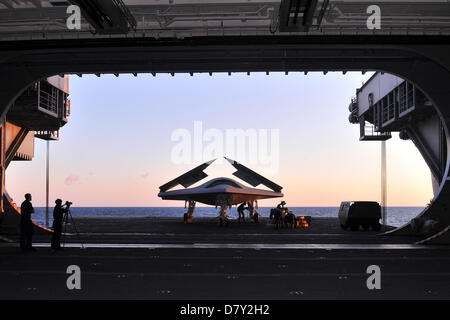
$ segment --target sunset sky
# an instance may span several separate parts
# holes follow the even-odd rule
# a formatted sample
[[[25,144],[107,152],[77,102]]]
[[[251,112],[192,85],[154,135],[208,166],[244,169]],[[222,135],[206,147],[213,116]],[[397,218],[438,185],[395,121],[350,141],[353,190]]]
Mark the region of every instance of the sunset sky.
[[[206,160],[198,155],[199,145],[204,154],[210,149],[215,137],[223,137],[223,146],[226,142],[225,131],[241,129],[253,132],[278,135],[278,144],[269,144],[272,157],[264,160],[256,155],[256,162],[251,163],[250,154],[235,156],[236,160],[283,186],[284,200],[291,206],[338,206],[342,200],[380,200],[380,142],[359,142],[359,127],[348,122],[348,105],[356,90],[371,74],[356,73],[338,73],[310,73],[306,76],[302,73],[277,73],[234,74],[194,75],[184,74],[151,76],[107,75],[100,77],[86,75],[81,78],[73,75],[70,79],[70,95],[72,111],[68,124],[60,130],[60,141],[50,143],[51,155],[50,162],[51,172],[50,199],[60,198],[73,201],[76,206],[183,206],[181,202],[162,201],[157,196],[159,186]],[[387,142],[388,162],[388,206],[424,206],[432,197],[430,171],[411,141],[401,141],[395,133],[393,138]],[[13,161],[6,173],[6,189],[17,202],[21,202],[24,192],[32,193],[34,206],[45,206],[45,142],[37,139],[35,145],[35,159],[30,162]],[[174,150],[180,141],[172,141],[179,133],[190,133],[192,157],[185,157],[189,163],[180,164],[173,158]],[[211,164],[206,171],[210,178],[221,176],[232,177],[233,169],[227,162]],[[258,144],[246,148],[258,153],[268,140],[258,135]],[[280,200],[262,200],[259,206],[272,206]],[[203,135],[195,136],[194,126],[202,125]]]

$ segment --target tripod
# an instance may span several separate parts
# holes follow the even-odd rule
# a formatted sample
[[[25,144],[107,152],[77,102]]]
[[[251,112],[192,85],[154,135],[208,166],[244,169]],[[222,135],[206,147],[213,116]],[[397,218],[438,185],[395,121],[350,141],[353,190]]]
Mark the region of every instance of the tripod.
[[[63,231],[62,235],[63,239],[63,249],[65,246],[66,240],[66,236],[67,224],[71,223],[72,224],[79,241],[80,241],[81,247],[83,250],[84,248],[84,246],[79,233],[77,229],[76,225],[74,221],[71,213],[69,207],[67,207],[67,210],[64,215],[63,218],[62,222],[63,226]],[[69,220],[70,218],[70,222]]]

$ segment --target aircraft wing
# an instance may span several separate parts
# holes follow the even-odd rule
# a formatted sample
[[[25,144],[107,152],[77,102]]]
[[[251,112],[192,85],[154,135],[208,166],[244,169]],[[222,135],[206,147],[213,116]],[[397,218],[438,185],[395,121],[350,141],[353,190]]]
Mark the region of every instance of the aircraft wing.
[[[283,188],[279,185],[260,175],[252,170],[237,162],[231,159],[224,158],[238,170],[232,174],[248,183],[254,187],[259,186],[257,185],[262,184],[276,192],[280,192]]]
[[[226,197],[230,205],[234,205],[242,203],[246,201],[250,201],[271,198],[281,197],[284,195],[280,192],[276,192],[271,190],[264,190],[247,187],[231,179],[217,178],[207,182],[202,185],[197,187],[177,190],[173,190],[165,192],[161,192],[157,195],[164,200],[179,200],[190,201],[190,200],[210,205],[216,205],[218,197]]]
[[[211,163],[216,160],[214,159],[200,165],[176,178],[159,187],[160,192],[164,192],[174,187],[179,184],[186,188],[208,176],[207,174],[203,172]]]

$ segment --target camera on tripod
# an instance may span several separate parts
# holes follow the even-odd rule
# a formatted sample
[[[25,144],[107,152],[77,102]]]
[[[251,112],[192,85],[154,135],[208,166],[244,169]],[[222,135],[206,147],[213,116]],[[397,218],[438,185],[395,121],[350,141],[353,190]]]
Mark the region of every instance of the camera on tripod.
[[[67,225],[70,224],[74,230],[76,235],[78,236],[81,246],[82,249],[84,249],[84,246],[79,233],[76,226],[75,222],[73,218],[70,209],[71,204],[72,206],[72,202],[68,201],[65,202],[66,209],[64,210],[64,214],[62,222],[63,222],[63,230],[62,237],[63,247],[65,247],[66,238],[67,230]]]

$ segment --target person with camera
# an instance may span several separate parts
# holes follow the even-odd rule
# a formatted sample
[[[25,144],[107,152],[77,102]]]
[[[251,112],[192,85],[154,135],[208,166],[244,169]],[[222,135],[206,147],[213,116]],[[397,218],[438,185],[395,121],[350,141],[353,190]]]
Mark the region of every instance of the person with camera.
[[[67,201],[66,200],[65,209],[62,205],[62,200],[58,198],[55,202],[56,205],[55,205],[53,213],[53,233],[51,241],[51,245],[52,249],[56,251],[62,249],[61,247],[61,243],[62,227],[64,216],[69,210],[71,203]]]

